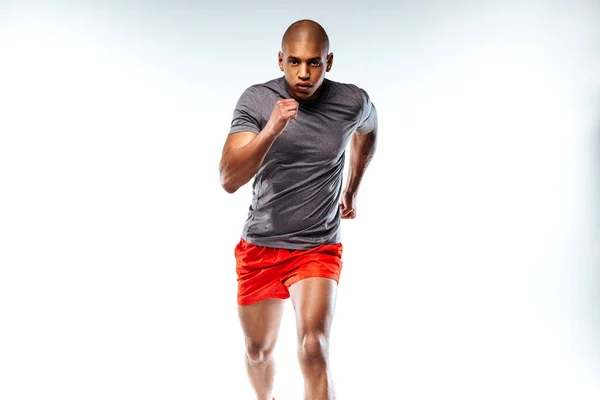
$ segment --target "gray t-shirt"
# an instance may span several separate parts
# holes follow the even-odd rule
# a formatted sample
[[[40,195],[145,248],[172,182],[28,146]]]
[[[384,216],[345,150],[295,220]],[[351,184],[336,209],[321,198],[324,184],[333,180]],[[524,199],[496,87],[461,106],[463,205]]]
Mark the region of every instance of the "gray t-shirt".
[[[241,237],[249,243],[267,247],[291,249],[308,249],[323,244],[333,244],[341,241],[339,201],[341,196],[346,146],[353,133],[366,134],[377,128],[377,113],[366,92],[355,85],[336,82],[325,79],[321,93],[317,99],[310,101],[300,101],[296,119],[291,119],[282,134],[275,139],[254,179],[253,186],[253,197]],[[278,99],[291,98],[283,76],[264,83],[251,86],[245,90],[237,102],[229,134],[244,131],[260,133],[267,123]]]

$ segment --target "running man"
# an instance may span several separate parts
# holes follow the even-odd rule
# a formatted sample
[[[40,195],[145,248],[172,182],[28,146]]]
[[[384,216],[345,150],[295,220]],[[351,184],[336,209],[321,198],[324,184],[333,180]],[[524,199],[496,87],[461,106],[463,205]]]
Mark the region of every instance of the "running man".
[[[333,64],[333,53],[329,53],[329,39],[322,26],[311,20],[299,20],[290,25],[283,36],[277,63],[284,76],[248,87],[238,100],[228,136],[225,142],[219,167],[221,184],[227,192],[233,193],[253,178],[253,197],[240,239],[234,251],[238,284],[237,299],[241,326],[245,336],[246,350],[245,361],[250,382],[259,400],[272,400],[275,368],[272,352],[276,344],[285,299],[291,298],[296,317],[299,360],[304,379],[305,400],[331,400],[335,398],[328,357],[329,338],[342,262],[340,219],[353,219],[357,216],[356,199],[361,179],[375,151],[377,132],[377,112],[366,91],[354,85],[336,82],[325,78]],[[345,150],[351,141],[349,174],[342,192]]]

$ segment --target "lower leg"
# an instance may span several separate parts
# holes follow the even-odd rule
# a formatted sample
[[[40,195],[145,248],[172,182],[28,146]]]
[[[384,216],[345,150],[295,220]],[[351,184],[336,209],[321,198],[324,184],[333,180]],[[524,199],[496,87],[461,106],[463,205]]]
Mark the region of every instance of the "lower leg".
[[[298,354],[301,368],[304,378],[305,400],[333,400],[335,396],[331,374],[329,366],[327,338],[321,334],[309,334],[304,335],[299,344]]]
[[[248,354],[247,352],[246,357],[246,367],[251,385],[254,389],[257,396],[257,400],[271,400],[272,398],[273,385],[275,372],[275,363],[272,355]]]
[[[305,387],[305,400],[335,400],[335,394],[329,364],[329,335],[334,312],[337,282],[327,278],[312,277],[298,281],[290,286],[290,293],[296,314],[296,320],[298,339],[298,353],[301,369],[304,377]]]
[[[244,306],[239,306],[240,321],[245,335],[245,363],[248,374],[249,380],[257,395],[257,400],[272,400],[273,385],[275,370],[275,363],[272,355],[276,342],[280,323],[284,307],[284,301],[279,299],[270,299]]]

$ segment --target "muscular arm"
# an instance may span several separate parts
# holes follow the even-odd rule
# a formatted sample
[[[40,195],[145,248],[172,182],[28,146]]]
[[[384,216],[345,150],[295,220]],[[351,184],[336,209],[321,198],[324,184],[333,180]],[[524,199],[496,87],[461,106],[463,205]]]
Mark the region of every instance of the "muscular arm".
[[[221,184],[228,193],[233,193],[246,183],[255,175],[262,164],[267,153],[275,140],[284,130],[290,119],[295,118],[298,110],[298,102],[293,99],[281,99],[276,101],[269,120],[260,133],[246,131],[229,134],[225,143],[219,167]]]
[[[373,157],[376,149],[377,139],[377,131],[376,129],[367,134],[359,134],[355,133],[352,137],[351,142],[350,159],[350,163],[347,182],[344,192],[355,196],[358,191],[361,180],[366,169]]]
[[[221,186],[229,193],[233,193],[250,180],[256,173],[264,160],[265,156],[272,145],[277,136],[269,129],[265,128],[258,134],[251,132],[240,132],[229,134],[224,146],[221,160],[219,166]]]

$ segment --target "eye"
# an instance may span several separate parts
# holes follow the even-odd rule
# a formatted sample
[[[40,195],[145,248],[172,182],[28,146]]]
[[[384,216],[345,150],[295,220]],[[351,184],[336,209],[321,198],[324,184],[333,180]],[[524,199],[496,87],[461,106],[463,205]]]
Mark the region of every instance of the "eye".
[[[287,62],[291,65],[297,65],[298,62],[295,60],[290,60]]]
[[[312,60],[311,65],[316,67],[321,66],[321,61],[313,61]]]

